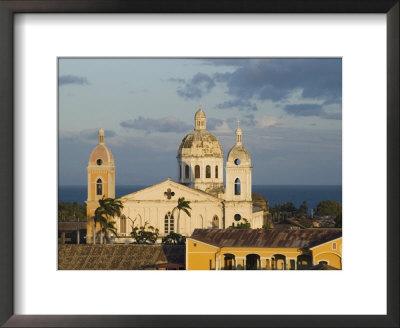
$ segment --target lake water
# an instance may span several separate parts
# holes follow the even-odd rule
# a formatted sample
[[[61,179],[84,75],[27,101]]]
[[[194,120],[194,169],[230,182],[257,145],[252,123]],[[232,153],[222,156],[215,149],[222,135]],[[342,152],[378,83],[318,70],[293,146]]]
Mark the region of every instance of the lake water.
[[[320,201],[331,200],[342,203],[342,186],[269,186],[255,185],[253,188],[253,192],[260,194],[267,198],[272,207],[278,204],[282,204],[285,202],[292,202],[297,208],[304,201],[307,201],[309,210],[316,207]],[[59,186],[58,191],[59,201],[83,203],[87,198],[87,186]],[[133,186],[121,185],[116,187],[116,197],[120,197],[125,195],[145,188],[147,186]]]

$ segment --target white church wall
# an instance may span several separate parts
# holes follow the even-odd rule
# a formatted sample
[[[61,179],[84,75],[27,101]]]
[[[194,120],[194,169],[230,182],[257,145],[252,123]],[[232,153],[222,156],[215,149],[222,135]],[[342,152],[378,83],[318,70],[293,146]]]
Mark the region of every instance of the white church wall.
[[[242,222],[243,224],[243,218],[247,219],[251,224],[252,218],[252,202],[237,202],[233,201],[231,202],[226,202],[225,207],[225,228],[227,228],[232,225],[232,222],[236,224]],[[241,220],[239,221],[235,221],[234,218],[235,214],[239,214],[241,216]]]
[[[155,227],[158,228],[161,236],[165,236],[164,222],[166,214],[172,211],[177,204],[176,200],[172,201],[163,201],[159,200],[147,201],[138,200],[125,202],[122,212],[127,218],[127,234],[130,234],[132,222],[130,219],[135,220],[135,226],[142,226],[146,222]],[[198,201],[188,198],[184,198],[190,201],[191,212],[191,217],[182,211],[180,212],[179,221],[179,231],[178,228],[178,212],[174,211],[174,231],[187,236],[191,235],[195,228],[212,228],[212,220],[215,214],[221,221],[222,215],[222,204],[218,201]],[[118,223],[117,227],[120,234],[120,227]]]

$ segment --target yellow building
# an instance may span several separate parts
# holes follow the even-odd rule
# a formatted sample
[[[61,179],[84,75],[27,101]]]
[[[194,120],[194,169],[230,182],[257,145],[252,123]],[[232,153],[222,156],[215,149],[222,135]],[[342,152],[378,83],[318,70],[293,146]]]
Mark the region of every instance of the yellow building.
[[[89,158],[89,161],[87,169],[88,175],[88,197],[86,202],[87,206],[87,232],[86,243],[93,243],[94,213],[96,209],[99,205],[98,200],[104,196],[105,197],[115,198],[115,167],[113,155],[109,148],[105,145],[104,130],[100,128],[98,135],[98,145],[93,150]]]
[[[326,229],[283,230],[227,229],[196,229],[186,243],[186,270],[296,270],[316,268],[316,265],[322,265],[326,268],[342,269],[342,229]]]

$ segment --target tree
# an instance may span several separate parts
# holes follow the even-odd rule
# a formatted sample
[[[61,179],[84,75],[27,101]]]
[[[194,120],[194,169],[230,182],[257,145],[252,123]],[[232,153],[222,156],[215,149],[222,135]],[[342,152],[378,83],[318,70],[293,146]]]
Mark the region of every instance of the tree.
[[[232,223],[232,226],[229,227],[229,229],[251,229],[251,226],[247,219],[243,218],[243,222],[237,223],[235,227],[235,223]]]
[[[342,228],[342,213],[341,213],[336,217],[335,222],[335,228]]]
[[[190,205],[190,201],[187,201],[183,198],[185,197],[182,197],[178,199],[178,203],[176,207],[172,210],[172,216],[175,210],[178,210],[177,229],[178,234],[179,232],[179,228],[180,212],[182,211],[186,213],[190,218],[191,216],[189,209],[190,211],[191,209]]]
[[[102,225],[101,226],[100,231],[102,235],[101,235],[102,237],[104,233],[104,237],[106,241],[106,243],[109,243],[110,239],[110,234],[112,234],[115,236],[117,236],[117,230],[115,226],[116,222],[114,221],[107,221]]]
[[[171,232],[166,236],[162,238],[162,244],[169,245],[184,245],[186,244],[186,240],[185,236],[182,235],[177,233]]]
[[[304,216],[300,219],[299,223],[306,228],[310,228],[313,227],[312,221],[306,217]]]
[[[132,229],[131,235],[135,240],[134,244],[155,244],[158,238],[159,233],[159,229],[155,228],[152,226],[148,225],[148,224],[147,220],[144,225],[140,227],[131,225]]]
[[[85,221],[86,219],[86,204],[79,204],[76,202],[71,203],[65,202],[58,202],[58,221]]]
[[[282,206],[282,211],[292,213],[297,211],[297,209],[295,205],[291,202],[285,202]]]
[[[303,201],[299,208],[298,213],[301,215],[306,215],[308,211],[308,205],[306,201]]]
[[[121,200],[112,198],[106,198],[103,196],[99,201],[99,207],[95,210],[94,221],[96,223],[100,223],[100,243],[103,244],[103,233],[108,243],[109,239],[109,233],[117,235],[115,226],[115,222],[111,219],[116,216],[119,217],[121,216],[121,211],[123,207]],[[95,234],[94,239],[95,241]]]
[[[341,204],[335,201],[329,200],[325,201],[321,201],[317,206],[317,214],[320,216],[337,216],[342,213],[342,208]]]
[[[271,224],[267,222],[268,223],[266,223],[262,225],[262,229],[269,230],[271,230],[272,229]]]

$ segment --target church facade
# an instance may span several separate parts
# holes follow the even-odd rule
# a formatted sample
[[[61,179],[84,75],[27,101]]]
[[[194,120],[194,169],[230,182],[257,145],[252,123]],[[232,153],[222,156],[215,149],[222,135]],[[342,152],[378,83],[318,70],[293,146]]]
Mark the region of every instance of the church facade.
[[[142,226],[146,223],[158,229],[161,237],[173,232],[188,236],[192,234],[195,229],[225,229],[232,225],[248,221],[252,228],[262,228],[267,210],[254,205],[252,198],[252,167],[251,160],[248,150],[243,146],[242,137],[242,131],[238,124],[234,146],[230,150],[227,157],[225,169],[225,188],[224,184],[223,153],[219,139],[206,129],[206,116],[201,108],[195,114],[194,130],[184,137],[178,149],[177,158],[177,182],[170,178],[157,184],[130,194],[120,197],[123,207],[121,218],[116,218],[116,224],[118,235],[115,242],[130,242],[131,225]],[[88,173],[88,189],[87,210],[88,221],[87,232],[87,243],[93,243],[93,231],[95,227],[93,219],[94,212],[98,205],[98,199],[104,197],[115,197],[115,167],[113,155],[104,142],[104,131],[100,129],[98,144],[91,153],[87,169]],[[190,202],[190,217],[182,211],[174,210],[181,197]]]

